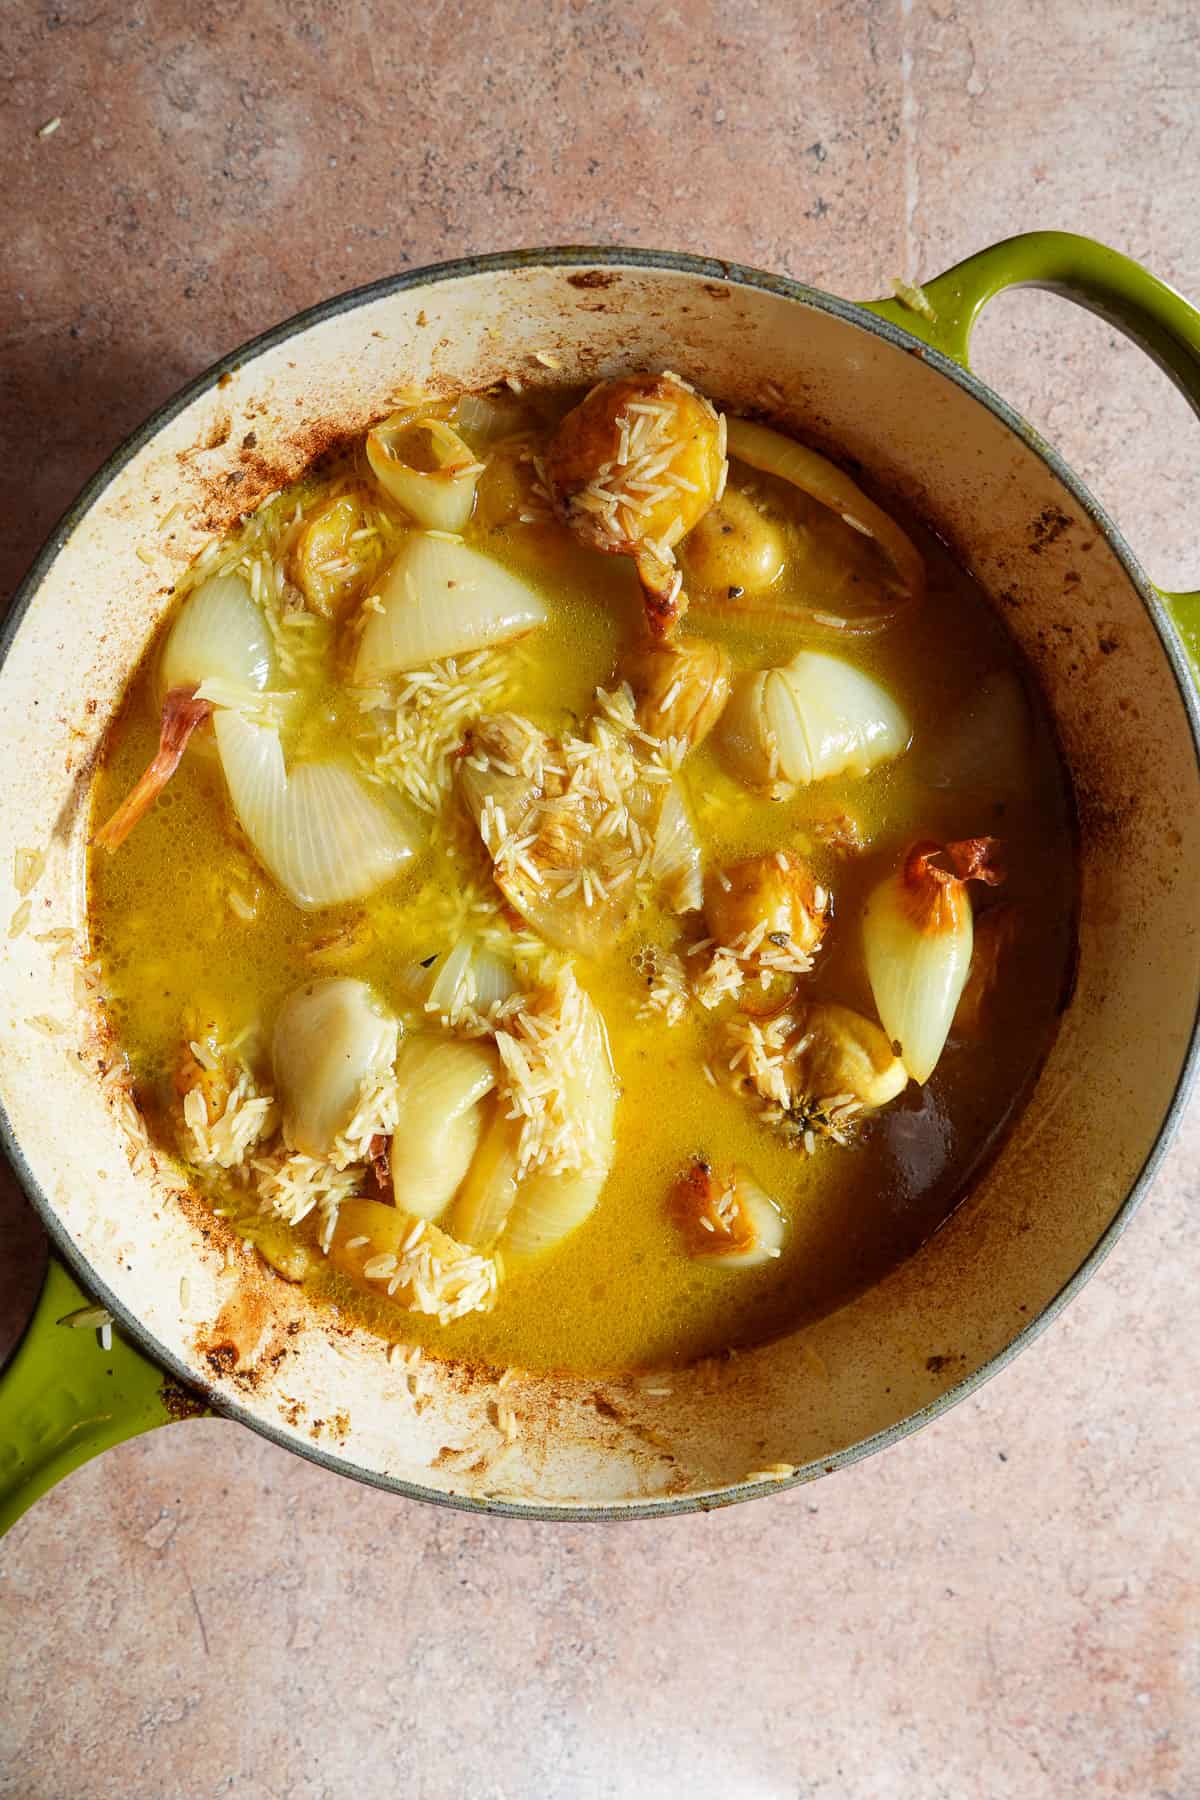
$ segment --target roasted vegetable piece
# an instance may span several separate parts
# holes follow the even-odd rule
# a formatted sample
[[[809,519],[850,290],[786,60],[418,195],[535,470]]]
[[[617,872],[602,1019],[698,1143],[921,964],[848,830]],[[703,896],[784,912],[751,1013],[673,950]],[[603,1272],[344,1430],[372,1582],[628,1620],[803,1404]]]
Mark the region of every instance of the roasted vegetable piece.
[[[835,464],[791,438],[764,425],[741,419],[729,420],[728,453],[746,465],[792,484],[824,511],[801,536],[795,553],[803,587],[809,590],[798,602],[785,593],[774,594],[769,583],[760,589],[748,585],[742,596],[732,597],[743,610],[779,610],[808,618],[811,623],[849,635],[871,635],[890,626],[904,609],[922,596],[925,586],[925,561],[907,534]],[[870,555],[863,557],[864,540],[870,540]]]
[[[561,517],[585,542],[603,551],[633,556],[644,591],[647,619],[653,634],[666,635],[687,607],[674,548],[723,492],[726,470],[724,420],[709,403],[678,377],[666,371],[660,375],[638,374],[599,384],[563,419],[546,455],[546,470],[554,503]]]
[[[431,415],[418,418],[402,415],[378,425],[367,434],[366,449],[370,469],[386,494],[423,527],[449,532],[460,532],[472,513],[477,482],[483,466],[446,420]]]
[[[366,1199],[351,1199],[341,1203],[331,1242],[328,1260],[347,1274],[410,1311],[435,1315],[442,1324],[469,1312],[489,1310],[496,1297],[497,1272],[495,1263],[452,1238],[437,1226],[391,1205]]]
[[[266,623],[240,574],[210,576],[186,597],[167,637],[160,661],[161,718],[159,751],[125,800],[96,835],[95,843],[110,852],[115,851],[150,808],[173,776],[194,733],[210,721],[216,694],[198,692],[207,682],[217,686],[223,703],[247,701],[267,687],[274,662]]]
[[[758,600],[779,580],[787,561],[786,537],[781,527],[758,507],[748,494],[729,486],[721,499],[692,531],[681,548],[680,557],[687,581],[715,602],[733,603]]]
[[[571,975],[544,991],[535,1005],[550,1032],[558,1037],[562,1050],[555,1060],[561,1065],[557,1109],[575,1147],[562,1167],[552,1159],[521,1178],[501,1242],[505,1261],[536,1257],[558,1244],[590,1216],[608,1179],[615,1153],[616,1087],[605,1025],[597,1006]],[[500,1052],[511,1065],[511,1049],[502,1039]]]
[[[760,1117],[786,1137],[812,1150],[818,1137],[847,1144],[862,1114],[886,1105],[906,1088],[908,1073],[881,1027],[849,1008],[834,1003],[793,1001],[767,1019],[735,1015],[723,1027],[737,1084],[762,1102]]]
[[[308,982],[288,994],[277,1014],[271,1045],[276,1086],[283,1106],[285,1139],[290,1147],[313,1156],[328,1156],[338,1135],[348,1126],[366,1082],[389,1071],[395,1058],[399,1033],[398,1021],[366,983],[350,977],[331,976]]]
[[[718,945],[736,948],[741,959],[752,964],[759,955],[769,956],[771,949],[787,950],[808,958],[817,950],[828,921],[830,895],[814,878],[806,861],[793,852],[779,851],[752,856],[726,868],[710,872],[704,884],[704,912],[709,933]]]
[[[303,521],[287,559],[287,573],[313,610],[327,616],[334,615],[359,595],[377,559],[377,537],[367,535],[361,500],[356,495],[344,494],[329,500]]]
[[[883,1030],[877,1024],[850,1008],[835,1003],[815,1002],[792,1010],[799,1030],[789,1052],[789,1074],[794,1100],[806,1098],[819,1105],[850,1097],[864,1110],[877,1110],[898,1096],[907,1084],[908,1074]]]
[[[655,737],[675,739],[694,749],[715,726],[729,698],[731,682],[730,654],[720,645],[702,638],[678,637],[668,642],[649,642],[637,646],[623,659],[621,670],[634,695],[638,724]]]
[[[399,1089],[398,1116],[390,1157],[395,1202],[399,1208],[428,1219],[437,1219],[460,1188],[480,1143],[486,1117],[480,1103],[496,1085],[498,1066],[495,1052],[489,1045],[420,1033],[406,1039],[395,1065]]]
[[[898,1048],[910,1075],[921,1084],[928,1080],[940,1057],[972,964],[973,916],[967,883],[975,880],[994,886],[1004,879],[997,839],[983,837],[945,845],[927,840],[912,845],[899,869],[873,891],[863,915],[863,944],[868,975],[882,1025]]]
[[[735,1165],[725,1178],[717,1176],[708,1162],[697,1158],[677,1184],[670,1197],[669,1212],[683,1235],[690,1256],[730,1268],[758,1266],[781,1256],[786,1224],[777,1203],[766,1193],[743,1165]]]
[[[549,614],[545,602],[531,587],[490,558],[464,544],[431,533],[409,533],[378,583],[377,604],[366,615],[354,663],[354,680],[364,687],[438,659],[515,641],[544,623]]]

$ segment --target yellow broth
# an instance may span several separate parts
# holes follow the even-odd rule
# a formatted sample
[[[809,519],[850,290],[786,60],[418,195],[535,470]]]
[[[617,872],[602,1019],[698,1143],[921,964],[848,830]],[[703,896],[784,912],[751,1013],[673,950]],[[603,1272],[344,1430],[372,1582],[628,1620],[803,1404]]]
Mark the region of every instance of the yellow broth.
[[[834,919],[802,992],[875,1014],[862,960],[859,919],[865,897],[916,837],[1000,836],[1009,876],[995,896],[1015,904],[1019,924],[982,1039],[951,1038],[933,1076],[871,1119],[852,1148],[819,1141],[812,1156],[783,1143],[725,1083],[713,1087],[703,1065],[721,1058],[716,1019],[693,1012],[677,1027],[638,1017],[648,984],[635,959],[646,943],[673,944],[681,922],[654,904],[642,909],[612,953],[577,970],[606,1020],[619,1087],[616,1162],[594,1214],[556,1249],[503,1281],[495,1309],[443,1326],[355,1286],[318,1256],[310,1284],[324,1299],[387,1334],[449,1356],[534,1368],[670,1366],[777,1336],[829,1310],[912,1254],[957,1205],[1014,1116],[1049,1046],[1070,973],[1075,893],[1069,790],[1042,706],[987,598],[930,534],[904,520],[927,560],[928,594],[885,633],[841,642],[790,619],[694,604],[683,629],[721,638],[739,669],[782,662],[806,643],[844,655],[876,677],[907,711],[914,730],[909,753],[863,780],[821,781],[780,803],[752,795],[726,772],[710,739],[689,757],[685,770],[710,868],[762,849],[799,849],[834,897]],[[487,864],[465,828],[444,836],[387,888],[353,906],[303,914],[271,883],[234,827],[215,751],[202,741],[190,748],[174,781],[117,854],[91,856],[88,917],[113,1025],[130,1061],[139,1101],[155,1138],[180,1155],[179,1104],[172,1078],[186,1038],[210,1023],[226,1043],[240,1038],[267,1085],[270,1025],[284,995],[315,973],[348,973],[367,981],[404,1015],[404,972],[450,946],[462,918],[464,879],[488,887]],[[559,525],[493,525],[482,501],[465,538],[534,583],[551,604],[551,623],[510,650],[513,706],[553,732],[582,719],[641,625],[641,597],[629,562],[582,547]],[[789,1223],[782,1257],[759,1268],[724,1268],[689,1258],[665,1202],[681,1170],[700,1154],[720,1169],[741,1161],[783,1208]],[[1018,794],[940,785],[938,749],[960,707],[993,675],[1018,675],[1029,702],[1028,778]],[[94,787],[93,818],[105,820],[155,752],[159,696],[154,648],[130,685]],[[327,751],[362,730],[337,678],[333,627],[319,626],[304,704],[285,729],[286,750]],[[817,535],[824,569],[847,529],[802,497],[734,464],[731,476],[791,525]],[[244,1187],[201,1184],[244,1233],[277,1255],[291,1235],[315,1245],[315,1220],[293,1229],[258,1217]],[[849,857],[824,844],[813,828],[846,811],[857,818],[870,849]],[[357,452],[301,486],[306,514],[332,484],[365,479]],[[370,939],[312,961],[312,946],[365,913]],[[256,911],[246,920],[229,903],[232,890]],[[544,426],[546,400],[525,421]]]

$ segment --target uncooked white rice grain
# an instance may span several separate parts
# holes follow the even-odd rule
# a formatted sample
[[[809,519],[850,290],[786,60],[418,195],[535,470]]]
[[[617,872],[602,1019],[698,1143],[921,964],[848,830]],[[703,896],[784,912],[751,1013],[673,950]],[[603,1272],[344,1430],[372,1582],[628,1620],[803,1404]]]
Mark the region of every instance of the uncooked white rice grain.
[[[30,893],[40,878],[45,868],[46,854],[44,850],[19,848],[14,851],[14,885],[19,896],[24,896]]]

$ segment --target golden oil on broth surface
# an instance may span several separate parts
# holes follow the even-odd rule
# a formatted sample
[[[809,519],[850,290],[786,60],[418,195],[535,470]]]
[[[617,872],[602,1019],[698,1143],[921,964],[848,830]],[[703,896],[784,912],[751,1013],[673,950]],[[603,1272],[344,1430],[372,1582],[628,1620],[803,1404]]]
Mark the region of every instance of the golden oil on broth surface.
[[[1021,921],[982,1042],[952,1037],[932,1078],[877,1115],[850,1149],[822,1142],[807,1156],[760,1123],[730,1086],[705,1074],[726,1057],[715,1020],[694,1010],[677,1026],[638,1016],[648,987],[635,958],[646,942],[671,942],[680,922],[656,906],[642,910],[613,952],[577,971],[605,1017],[619,1089],[615,1164],[594,1214],[553,1252],[505,1279],[495,1308],[442,1326],[363,1290],[318,1257],[310,1281],[332,1304],[390,1334],[442,1354],[531,1367],[649,1367],[675,1364],[776,1336],[832,1308],[914,1251],[947,1216],[1000,1138],[1049,1047],[1070,964],[1075,898],[1070,802],[1061,765],[1036,694],[1028,687],[1027,781],[1000,796],[987,779],[944,783],[938,757],[965,705],[995,677],[1021,675],[1013,646],[983,595],[930,535],[906,520],[927,561],[928,593],[891,631],[841,644],[788,620],[694,605],[683,630],[719,638],[741,669],[783,662],[805,644],[847,655],[895,696],[913,724],[912,750],[864,779],[819,781],[781,802],[753,795],[728,773],[710,739],[688,757],[685,773],[709,867],[782,846],[802,852],[833,897],[833,920],[803,991],[875,1015],[858,932],[863,901],[914,838],[1001,837],[1008,874],[1003,893]],[[89,916],[115,1028],[130,1057],[140,1104],[160,1140],[177,1148],[175,1072],[188,1021],[212,1021],[261,1061],[280,1001],[315,972],[350,972],[397,1006],[406,971],[449,947],[469,882],[489,879],[463,832],[422,855],[392,884],[355,906],[302,914],[259,867],[232,824],[217,756],[200,744],[117,856],[91,859]],[[489,528],[475,520],[465,538],[534,584],[550,602],[549,624],[504,652],[514,672],[504,700],[553,733],[582,720],[640,628],[641,594],[629,563],[582,547],[558,525]],[[699,1154],[719,1168],[742,1162],[783,1208],[790,1224],[781,1257],[760,1267],[732,1269],[688,1257],[664,1201],[681,1170]],[[151,653],[131,686],[95,787],[94,817],[105,818],[148,762],[157,742],[156,658]],[[336,680],[313,685],[297,736],[309,754],[343,745],[357,725]],[[371,929],[340,959],[313,964],[313,946],[364,913]],[[870,849],[850,857],[823,841],[822,826],[844,813],[856,818]],[[730,480],[802,523],[805,509],[735,464]],[[243,1196],[238,1226],[264,1243],[290,1229],[256,1219]],[[251,919],[230,908],[230,891],[250,899]],[[313,1219],[294,1231],[315,1243]]]

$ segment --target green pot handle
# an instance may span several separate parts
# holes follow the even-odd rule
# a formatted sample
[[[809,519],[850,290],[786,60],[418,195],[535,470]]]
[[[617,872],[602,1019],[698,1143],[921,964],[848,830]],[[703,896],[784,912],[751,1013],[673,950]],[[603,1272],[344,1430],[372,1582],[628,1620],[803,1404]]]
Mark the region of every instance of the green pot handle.
[[[897,287],[897,297],[865,303],[865,309],[913,335],[967,369],[971,331],[984,305],[996,294],[1012,286],[1033,286],[1061,294],[1112,323],[1146,352],[1170,377],[1200,415],[1200,313],[1180,294],[1127,257],[1083,236],[1046,230],[1013,237],[975,254],[918,288]],[[1200,592],[1158,592],[1187,650],[1193,669],[1200,673]]]
[[[20,1344],[0,1376],[0,1534],[4,1533],[41,1495],[88,1459],[126,1439],[173,1420],[202,1413],[205,1409],[115,1331],[109,1349],[101,1347],[98,1329],[88,1323],[63,1324],[73,1314],[96,1310],[67,1270],[52,1254],[40,1298]]]

